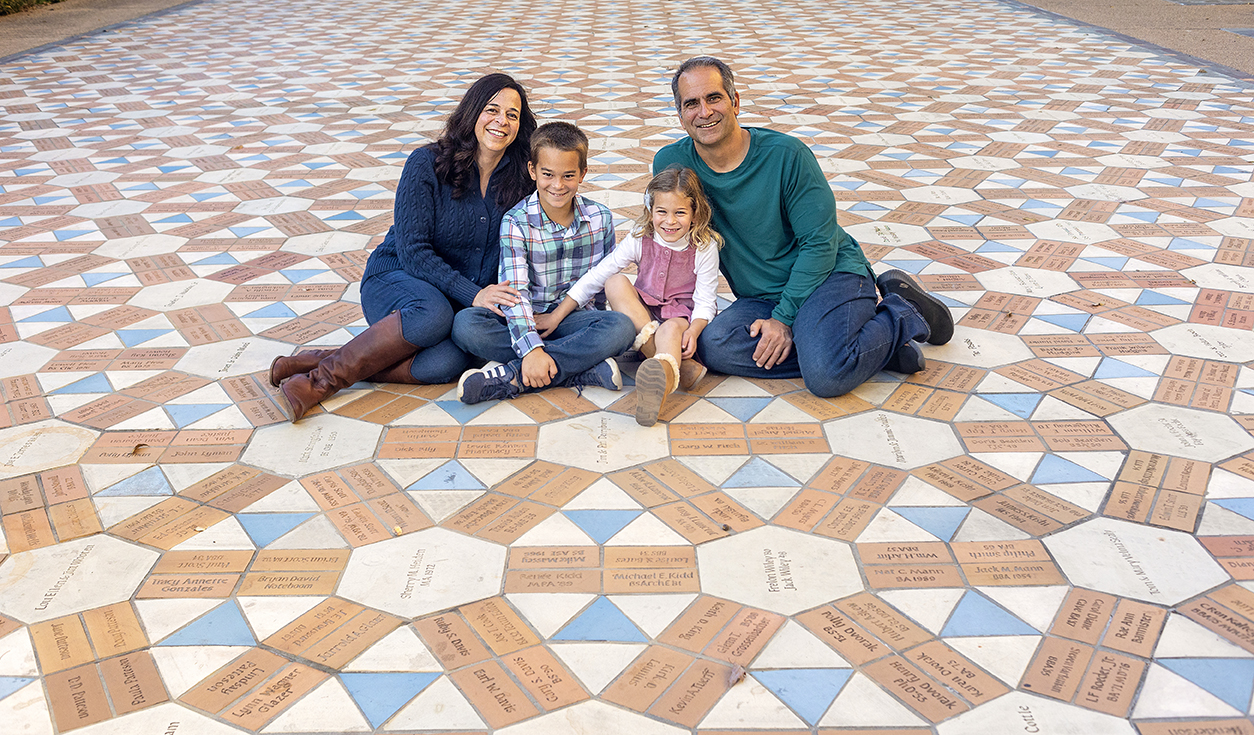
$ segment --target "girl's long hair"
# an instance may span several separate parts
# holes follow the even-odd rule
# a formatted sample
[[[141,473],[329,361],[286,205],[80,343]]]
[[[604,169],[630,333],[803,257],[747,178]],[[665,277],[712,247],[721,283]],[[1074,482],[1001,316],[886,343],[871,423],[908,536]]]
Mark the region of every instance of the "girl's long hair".
[[[652,208],[656,195],[660,193],[679,193],[688,198],[692,207],[692,223],[689,235],[689,242],[698,250],[703,250],[711,245],[720,249],[724,243],[722,236],[714,230],[711,224],[713,210],[704,194],[698,175],[691,169],[676,165],[667,168],[655,176],[646,187],[644,212],[633,225],[633,234],[637,237],[653,237]]]
[[[481,112],[502,89],[509,88],[517,92],[521,100],[517,137],[505,151],[502,184],[497,191],[497,204],[503,208],[512,207],[536,189],[527,171],[531,136],[538,124],[530,108],[524,88],[510,76],[502,73],[492,73],[481,78],[472,84],[448,119],[440,138],[431,146],[435,148],[435,171],[437,178],[452,188],[453,198],[458,199],[479,184],[476,163],[478,141],[475,135],[475,124]]]

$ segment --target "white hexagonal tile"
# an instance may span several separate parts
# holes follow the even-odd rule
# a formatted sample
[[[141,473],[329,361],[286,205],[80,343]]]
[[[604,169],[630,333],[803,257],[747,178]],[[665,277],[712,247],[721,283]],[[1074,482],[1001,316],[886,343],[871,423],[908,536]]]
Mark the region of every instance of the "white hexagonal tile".
[[[139,257],[147,257],[175,252],[188,242],[188,238],[179,237],[163,234],[151,234],[110,240],[93,250],[93,254],[114,258],[121,260]]]
[[[56,356],[58,351],[54,349],[26,342],[9,342],[0,345],[0,378],[10,377],[37,372]],[[0,295],[9,289],[0,287]]]
[[[829,422],[824,428],[829,442],[836,452],[841,455],[900,469],[912,469],[960,455],[965,452],[949,424],[883,411],[875,411]]]
[[[1147,198],[1146,194],[1133,187],[1119,186],[1115,185],[1091,183],[1066,188],[1068,193],[1077,198],[1102,201],[1124,202]]]
[[[1210,325],[1183,323],[1157,330],[1152,333],[1153,338],[1174,355],[1179,355],[1232,362],[1247,362],[1254,359],[1254,340],[1248,339],[1248,332]]]
[[[281,248],[283,251],[294,252],[312,256],[316,256],[365,249],[372,238],[368,235],[336,231],[295,236],[288,239]]]
[[[359,548],[353,551],[337,593],[348,599],[405,617],[416,617],[498,595],[504,573],[507,548],[440,528],[432,528]]]
[[[1217,263],[1209,263],[1201,266],[1181,270],[1180,274],[1192,280],[1200,287],[1227,291],[1254,292],[1254,268]]]
[[[115,201],[97,202],[82,204],[70,211],[71,215],[90,219],[137,214],[152,206],[151,203],[135,200],[113,200]]]
[[[697,546],[697,557],[701,586],[704,593],[788,615],[862,591],[862,579],[849,544],[774,526],[765,526]]]
[[[0,430],[0,480],[69,465],[75,463],[95,441],[100,433],[55,419],[51,419]]]
[[[235,213],[263,216],[304,211],[312,204],[312,200],[295,197],[272,197],[243,201],[236,205],[233,210]]]
[[[257,430],[242,457],[241,461],[277,474],[298,478],[347,464],[369,460],[373,455],[383,430],[383,426],[331,414],[319,414],[294,423],[274,424]]]
[[[902,190],[902,195],[907,201],[927,203],[935,203],[951,205],[956,205],[976,201],[982,198],[975,190],[963,188],[940,186],[925,186],[916,188]]]
[[[925,347],[925,353],[928,358],[976,367],[989,368],[999,367],[1024,360],[1031,359],[1035,356],[1018,336],[960,326],[956,326],[953,337],[946,345],[934,347]]]
[[[988,156],[978,155],[974,156],[963,156],[947,160],[954,168],[987,171],[1000,171],[1022,167],[1020,163],[1012,159]]]
[[[275,357],[289,355],[292,350],[290,345],[261,337],[249,337],[191,347],[176,365],[175,369],[215,380],[251,373],[268,368]]]
[[[540,427],[537,445],[537,458],[596,472],[611,472],[648,461],[664,458],[670,454],[666,428],[661,424],[648,428],[640,427],[631,416],[602,412],[569,419]]]
[[[1026,268],[1018,266],[1009,266],[976,274],[976,279],[989,291],[1044,298],[1079,289],[1079,284],[1065,273],[1039,269]]]
[[[1185,533],[1108,518],[1095,518],[1043,540],[1072,585],[1162,605],[1175,605],[1230,579],[1229,575],[1222,569],[1196,539]]]
[[[0,565],[0,612],[27,623],[39,622],[126,600],[134,593],[160,555],[155,551],[105,535],[97,535],[12,555]]]
[[[1105,224],[1064,220],[1050,220],[1026,225],[1027,229],[1037,238],[1084,244],[1094,244],[1120,237],[1117,231]]]
[[[987,735],[991,733],[1038,733],[1042,735],[1136,735],[1136,731],[1129,722],[1120,718],[1022,692],[1013,692],[977,707],[937,726],[937,735]]]
[[[1227,236],[1245,238],[1249,238],[1254,237],[1254,222],[1248,218],[1240,217],[1231,217],[1215,220],[1206,224],[1206,226],[1218,233]]]
[[[1213,463],[1254,448],[1254,438],[1232,419],[1223,414],[1156,403],[1149,403],[1108,417],[1107,421],[1124,440],[1134,449],[1190,458]]]
[[[1096,160],[1104,166],[1108,167],[1121,168],[1150,169],[1165,167],[1173,164],[1157,157],[1118,153],[1098,157]]]
[[[221,282],[202,279],[193,279],[160,284],[145,288],[129,300],[127,304],[164,312],[204,306],[221,303],[234,289],[233,285]]]
[[[871,222],[851,226],[844,229],[860,243],[886,245],[896,247],[906,246],[926,242],[933,239],[926,229],[919,226],[885,222]]]

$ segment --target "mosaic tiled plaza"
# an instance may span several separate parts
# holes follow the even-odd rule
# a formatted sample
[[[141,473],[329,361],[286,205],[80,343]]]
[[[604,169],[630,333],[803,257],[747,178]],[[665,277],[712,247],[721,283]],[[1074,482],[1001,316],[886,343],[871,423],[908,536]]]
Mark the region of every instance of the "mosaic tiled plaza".
[[[224,735],[228,733],[483,733],[553,735],[807,732],[855,735],[1254,735],[1254,182],[1254,95],[1247,84],[1148,47],[998,0],[438,3],[208,0],[4,61],[0,72],[0,729],[6,735]],[[576,122],[592,140],[584,195],[611,208],[620,235],[638,215],[655,151],[683,137],[669,83],[678,63],[698,53],[723,57],[737,73],[741,124],[788,133],[811,146],[833,190],[841,222],[878,271],[905,270],[946,303],[958,324],[949,344],[924,347],[927,369],[907,376],[885,371],[841,398],[817,398],[798,380],[710,376],[668,399],[655,427],[637,426],[631,362],[622,391],[560,388],[467,406],[452,385],[355,384],[292,424],[266,372],[275,357],[345,343],[367,328],[358,287],[367,258],[391,227],[397,182],[408,153],[434,140],[469,84],[490,70],[520,79],[539,119]]]

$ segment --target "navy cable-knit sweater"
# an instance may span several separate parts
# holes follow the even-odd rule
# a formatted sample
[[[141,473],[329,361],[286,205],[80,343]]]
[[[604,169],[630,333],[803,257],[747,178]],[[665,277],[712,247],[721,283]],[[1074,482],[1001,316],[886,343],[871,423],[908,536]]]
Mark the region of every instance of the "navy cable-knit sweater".
[[[469,307],[481,288],[496,282],[500,258],[499,236],[502,217],[513,206],[500,207],[496,202],[497,187],[501,184],[503,158],[490,180],[486,197],[480,195],[476,175],[472,186],[458,199],[453,199],[451,188],[437,178],[434,168],[435,151],[432,146],[413,151],[406,161],[396,193],[393,224],[384,240],[370,255],[363,277],[363,282],[376,274],[400,269],[435,286],[457,304]]]

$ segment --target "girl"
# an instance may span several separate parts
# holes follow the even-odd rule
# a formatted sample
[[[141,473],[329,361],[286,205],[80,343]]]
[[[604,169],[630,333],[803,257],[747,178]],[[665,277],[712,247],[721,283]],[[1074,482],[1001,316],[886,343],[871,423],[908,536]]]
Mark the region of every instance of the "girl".
[[[711,209],[697,176],[691,169],[676,167],[661,171],[646,187],[644,212],[620,244],[571,288],[561,305],[550,314],[536,317],[542,337],[576,307],[585,304],[604,287],[611,308],[630,317],[639,332],[633,347],[647,357],[636,372],[636,421],[643,426],[654,426],[666,397],[680,385],[687,391],[703,378],[707,369],[694,359],[700,333],[716,313],[715,297],[722,237],[711,228]],[[634,285],[621,271],[631,263],[639,266]]]

